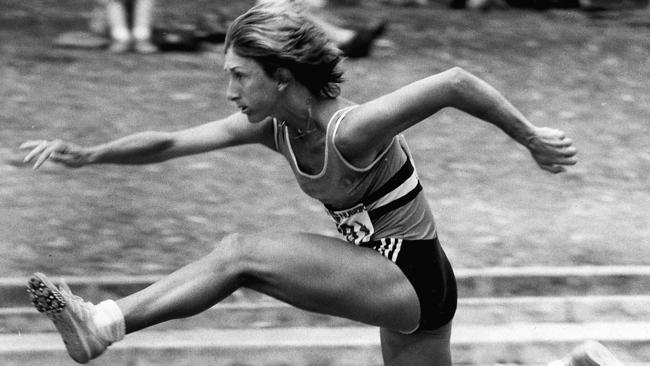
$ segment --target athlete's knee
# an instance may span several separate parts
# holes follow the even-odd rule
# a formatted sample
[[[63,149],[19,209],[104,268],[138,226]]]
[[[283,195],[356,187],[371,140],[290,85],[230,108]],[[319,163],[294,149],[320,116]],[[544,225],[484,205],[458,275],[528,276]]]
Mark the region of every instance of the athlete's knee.
[[[246,272],[251,265],[251,263],[257,262],[258,252],[255,248],[259,239],[249,235],[236,233],[227,235],[217,243],[210,254],[210,257],[221,264],[221,267],[226,267],[236,272]]]
[[[215,244],[210,255],[212,257],[215,259],[219,258],[222,261],[228,261],[237,262],[241,256],[246,252],[244,247],[246,242],[241,234],[235,233],[233,234],[229,234],[224,237]]]

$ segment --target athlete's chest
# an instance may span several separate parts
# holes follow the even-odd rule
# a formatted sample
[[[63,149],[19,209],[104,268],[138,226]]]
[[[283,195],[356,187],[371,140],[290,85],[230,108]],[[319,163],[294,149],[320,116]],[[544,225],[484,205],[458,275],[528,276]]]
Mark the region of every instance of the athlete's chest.
[[[326,152],[325,136],[320,136],[301,139],[289,139],[290,146],[289,147],[293,155],[295,164],[299,171],[307,175],[318,175],[325,167]]]
[[[355,172],[342,165],[336,156],[336,152],[326,146],[318,147],[293,144],[285,148],[284,155],[288,160],[298,184],[306,194],[328,205],[340,206],[346,207],[354,204],[361,199],[367,190],[366,173]]]

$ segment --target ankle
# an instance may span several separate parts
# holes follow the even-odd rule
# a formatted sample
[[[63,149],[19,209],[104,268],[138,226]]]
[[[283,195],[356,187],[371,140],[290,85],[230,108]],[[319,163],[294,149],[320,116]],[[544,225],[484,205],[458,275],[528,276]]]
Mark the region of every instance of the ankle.
[[[112,300],[106,300],[96,305],[92,320],[97,331],[98,336],[109,344],[122,340],[125,335],[125,321],[122,312],[116,303]]]

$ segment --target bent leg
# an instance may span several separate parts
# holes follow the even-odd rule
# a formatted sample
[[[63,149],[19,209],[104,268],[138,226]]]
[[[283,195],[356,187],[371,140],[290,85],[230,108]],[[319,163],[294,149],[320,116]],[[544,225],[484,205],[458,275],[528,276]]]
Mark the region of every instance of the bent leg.
[[[312,234],[288,234],[271,236],[231,236],[220,243],[214,251],[204,258],[188,265],[141,291],[117,301],[125,317],[127,333],[167,320],[193,315],[206,309],[228,296],[238,288],[245,286],[279,299],[302,309],[338,316],[391,329],[406,331],[417,327],[420,315],[419,301],[414,289],[397,266],[373,250],[359,247],[337,239]]]
[[[419,331],[412,334],[405,334],[382,328],[380,332],[382,351],[385,366],[451,366],[452,362],[451,355],[450,339],[451,333],[451,321],[437,330],[427,331]]]

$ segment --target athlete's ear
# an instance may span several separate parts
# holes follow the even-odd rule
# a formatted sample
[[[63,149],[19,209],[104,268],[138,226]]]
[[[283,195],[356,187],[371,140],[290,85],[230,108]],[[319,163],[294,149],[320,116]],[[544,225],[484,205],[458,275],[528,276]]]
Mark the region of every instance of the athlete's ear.
[[[289,84],[293,79],[293,76],[291,72],[286,68],[279,68],[276,70],[276,74],[277,86],[279,91],[283,91]]]

